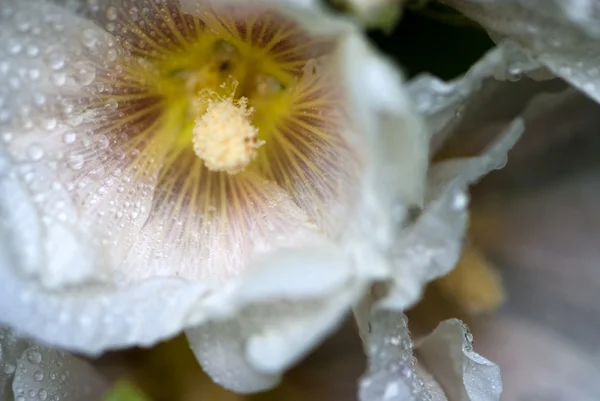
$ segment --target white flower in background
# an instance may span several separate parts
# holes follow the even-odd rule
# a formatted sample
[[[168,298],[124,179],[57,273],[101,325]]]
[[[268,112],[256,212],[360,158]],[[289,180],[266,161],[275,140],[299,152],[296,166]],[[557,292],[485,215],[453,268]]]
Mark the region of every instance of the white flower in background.
[[[396,70],[373,54],[353,25],[333,18],[310,4],[273,2],[141,1],[81,2],[3,1],[0,12],[0,188],[0,319],[6,324],[49,344],[91,354],[132,345],[150,345],[185,329],[199,361],[217,382],[238,391],[254,391],[274,385],[281,370],[290,365],[337,323],[373,280],[386,280],[394,275],[405,284],[407,304],[419,293],[426,271],[411,277],[411,265],[394,272],[388,254],[406,218],[408,206],[422,204],[428,137],[405,99]]]
[[[0,401],[52,401],[56,400],[69,401],[94,400],[99,399],[108,389],[108,382],[86,362],[67,353],[53,350],[18,337],[10,330],[0,328]]]
[[[550,70],[555,75],[564,79],[597,101],[600,101],[600,21],[599,17],[600,5],[596,0],[531,0],[527,1],[517,0],[443,0],[442,2],[455,8],[466,16],[481,24],[489,33],[493,40],[498,41],[505,39],[513,40],[527,50],[530,55]]]

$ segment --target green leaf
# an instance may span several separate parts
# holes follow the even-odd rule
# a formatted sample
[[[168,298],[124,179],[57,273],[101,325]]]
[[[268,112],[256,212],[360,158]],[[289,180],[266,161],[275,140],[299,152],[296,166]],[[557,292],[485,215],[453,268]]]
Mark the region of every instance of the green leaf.
[[[101,401],[152,401],[132,383],[123,381],[115,384],[108,394]]]

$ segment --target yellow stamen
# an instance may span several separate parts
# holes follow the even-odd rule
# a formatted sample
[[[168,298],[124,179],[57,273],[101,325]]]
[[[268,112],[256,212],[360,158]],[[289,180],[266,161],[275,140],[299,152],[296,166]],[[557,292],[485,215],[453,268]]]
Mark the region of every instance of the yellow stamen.
[[[249,118],[253,111],[247,107],[247,100],[244,96],[238,100],[230,98],[207,99],[206,112],[196,120],[193,132],[193,145],[196,155],[202,159],[208,169],[215,171],[221,171],[234,174],[244,170],[257,154],[257,149],[265,143],[257,138],[258,130],[251,122]]]

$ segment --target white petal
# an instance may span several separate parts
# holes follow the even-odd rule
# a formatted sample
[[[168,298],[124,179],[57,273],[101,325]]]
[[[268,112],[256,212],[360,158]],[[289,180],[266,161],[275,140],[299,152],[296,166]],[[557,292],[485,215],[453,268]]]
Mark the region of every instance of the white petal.
[[[23,353],[31,344],[27,339],[17,336],[10,330],[0,327],[0,401],[13,401],[12,384],[15,372],[17,368],[17,361]]]
[[[588,1],[548,1],[542,0],[528,1],[506,0],[493,1],[471,0],[444,0],[447,3],[484,26],[494,39],[510,38],[523,46],[541,63],[545,65],[555,74],[563,78],[596,100],[600,102],[600,41],[597,21],[590,17],[581,17],[597,9],[598,5]]]
[[[429,189],[423,213],[412,226],[407,228],[401,235],[393,254],[395,265],[395,287],[388,302],[396,308],[403,309],[417,301],[423,287],[428,282],[449,272],[455,265],[459,258],[466,229],[467,217],[468,196],[466,192],[467,186],[494,169],[501,168],[505,165],[508,152],[519,138],[524,129],[522,120],[516,120],[481,156],[469,159],[458,159],[436,164],[429,170]]]
[[[420,75],[409,81],[407,88],[409,95],[414,101],[416,109],[426,118],[427,124],[433,133],[432,153],[436,151],[448,138],[466,129],[465,124],[479,122],[478,131],[486,125],[493,123],[495,130],[491,135],[495,135],[499,132],[496,123],[507,123],[517,116],[530,99],[532,94],[547,89],[543,83],[537,84],[524,78],[523,74],[539,74],[542,67],[528,57],[524,50],[514,43],[506,42],[489,51],[462,76],[454,80],[446,82],[426,73]],[[489,141],[488,136],[484,137]]]
[[[348,271],[339,264],[343,259],[342,255],[335,255],[332,249],[315,249],[310,256],[301,256],[296,253],[282,252],[262,261],[254,274],[250,274],[244,284],[246,288],[239,291],[239,301],[249,303],[252,299],[256,304],[243,308],[237,316],[210,323],[187,331],[187,335],[193,350],[205,370],[218,383],[237,392],[252,392],[274,386],[278,381],[280,372],[295,362],[307,351],[340,323],[352,303],[356,301],[362,288],[354,283],[347,273],[343,281],[343,273]],[[286,279],[276,282],[261,278],[279,268]],[[312,289],[317,278],[325,280],[315,288],[326,285],[330,288],[321,294],[315,294]],[[314,269],[306,264],[317,266],[322,270],[318,275],[309,273]],[[304,275],[300,274],[303,266],[308,269]],[[305,292],[307,288],[311,288],[310,293]]]
[[[0,246],[0,318],[4,323],[17,328],[28,335],[60,347],[90,354],[99,353],[106,349],[125,347],[135,344],[149,345],[175,334],[187,325],[192,325],[198,321],[189,321],[188,315],[196,308],[201,308],[201,301],[207,290],[200,284],[190,284],[177,279],[157,279],[133,286],[120,288],[99,286],[81,287],[59,292],[49,292],[37,283],[20,276],[12,268],[13,262],[4,246]]]
[[[407,95],[402,86],[402,78],[390,62],[380,59],[359,37],[349,37],[339,54],[347,66],[343,78],[350,92],[357,123],[364,135],[356,140],[364,150],[367,161],[367,167],[357,210],[352,223],[344,239],[347,250],[355,260],[361,274],[372,278],[385,279],[391,274],[389,255],[390,250],[396,247],[397,236],[406,223],[410,208],[421,205],[423,201],[426,174],[429,135],[420,117],[413,109]]]
[[[499,367],[473,351],[472,342],[472,336],[464,324],[457,320],[448,320],[440,324],[433,333],[424,340],[417,348],[418,355],[424,363],[427,369],[444,389],[446,395],[449,401],[499,401],[502,390],[502,384]]]
[[[57,397],[64,400],[96,399],[108,388],[106,380],[86,362],[66,353],[54,350],[35,344],[24,338],[16,336],[11,330],[0,328],[0,401],[40,401],[51,400]]]
[[[367,342],[367,352],[369,359],[369,367],[367,373],[360,380],[359,396],[361,401],[423,401],[427,400],[446,401],[443,391],[430,379],[429,375],[415,369],[413,362],[413,343],[409,335],[406,316],[399,312],[375,308],[369,318],[369,332]]]
[[[108,390],[108,382],[88,363],[69,354],[39,346],[32,346],[25,351],[19,359],[12,387],[15,397],[15,401],[36,401],[58,399],[66,401],[97,400],[102,394]]]

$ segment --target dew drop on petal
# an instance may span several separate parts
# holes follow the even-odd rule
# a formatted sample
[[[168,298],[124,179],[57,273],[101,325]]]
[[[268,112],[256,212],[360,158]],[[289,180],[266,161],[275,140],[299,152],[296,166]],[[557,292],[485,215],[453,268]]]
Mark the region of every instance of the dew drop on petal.
[[[74,64],[75,72],[75,80],[80,84],[86,86],[91,84],[94,80],[96,76],[96,68],[89,63],[85,62],[79,62]]]
[[[111,6],[107,8],[106,12],[106,16],[109,21],[115,21],[118,17],[118,11],[116,7],[112,6]]]
[[[55,73],[57,74],[53,74],[51,78],[54,85],[59,86],[57,87],[63,86],[66,82],[66,80],[67,76],[63,73]]]
[[[66,55],[60,49],[54,48],[49,48],[45,54],[44,59],[49,68],[55,71],[59,71],[65,66],[66,60]]]
[[[27,152],[28,156],[31,161],[37,161],[41,160],[44,156],[44,149],[38,144],[34,144],[30,145]]]
[[[37,364],[41,363],[42,359],[42,357],[41,353],[35,350],[29,350],[27,353],[27,360],[33,364]]]
[[[68,144],[72,144],[76,141],[77,137],[77,134],[74,132],[65,132],[62,137],[63,143]]]
[[[70,153],[67,157],[67,166],[73,170],[79,170],[83,168],[84,162],[84,158],[82,155],[75,153]]]
[[[13,364],[8,363],[4,366],[4,370],[3,368],[4,373],[9,375],[14,373],[16,369],[16,366]]]
[[[44,377],[44,375],[41,371],[37,370],[39,371],[35,371],[33,377],[34,375],[34,380],[38,382],[42,381]]]

